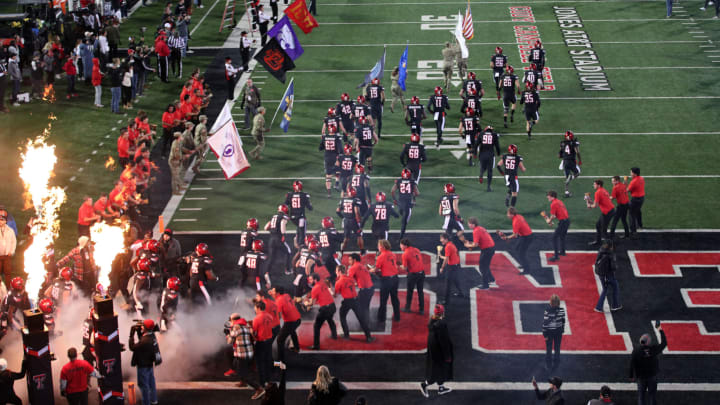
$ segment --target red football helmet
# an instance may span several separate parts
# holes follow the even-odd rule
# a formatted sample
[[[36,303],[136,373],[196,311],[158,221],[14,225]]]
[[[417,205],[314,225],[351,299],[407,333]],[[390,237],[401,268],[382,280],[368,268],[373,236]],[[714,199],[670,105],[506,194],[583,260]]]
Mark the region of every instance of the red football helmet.
[[[49,298],[45,298],[39,301],[38,305],[39,309],[45,314],[50,314],[53,312],[54,308],[53,301]]]
[[[384,192],[377,192],[375,198],[377,203],[382,203],[386,201],[386,196]]]
[[[147,241],[147,250],[148,250],[154,253],[157,253],[159,249],[160,244],[159,243],[157,240],[152,239]]]
[[[503,50],[503,48],[499,46],[498,45],[495,49],[495,53],[498,54],[502,54]]]
[[[257,231],[259,226],[258,220],[255,218],[249,218],[246,224],[247,229],[253,229],[251,230]]]
[[[362,116],[358,117],[358,122],[362,125],[364,125],[365,124],[367,120],[365,116]]]
[[[469,94],[473,96],[477,95],[477,90],[473,88],[474,89],[470,89],[469,92]]]
[[[512,74],[514,73],[514,67],[510,65],[509,64],[506,68],[507,73]]]
[[[334,227],[334,222],[332,217],[328,216],[327,216],[322,219],[322,227],[325,228],[325,229]]]
[[[141,246],[142,250],[149,250],[149,245],[150,239],[146,239],[142,241]]]
[[[534,63],[530,63],[529,68],[532,70],[537,70],[537,65]]]
[[[71,269],[68,267],[63,267],[60,271],[60,276],[67,281],[70,281],[72,277],[73,273]]]
[[[256,252],[262,252],[264,249],[264,243],[262,240],[258,239],[257,239],[253,241],[252,246],[252,250]]]
[[[293,191],[296,192],[301,192],[303,189],[303,185],[302,181],[298,180],[295,180],[293,183]]]
[[[412,174],[410,170],[406,168],[401,171],[401,178],[404,179],[410,179],[412,176]]]
[[[410,135],[410,141],[414,143],[419,143],[421,139],[419,135],[420,134],[414,133]]]
[[[494,129],[492,125],[487,125],[484,130],[485,131],[492,131]]]
[[[517,154],[518,150],[518,149],[517,145],[513,144],[510,144],[508,147],[508,151],[509,153],[514,155]]]
[[[535,47],[537,48],[541,48],[542,46],[541,42],[540,40],[536,40],[535,43]]]
[[[364,104],[365,102],[365,97],[363,95],[359,95],[357,98],[358,103]]]
[[[473,72],[468,72],[468,79],[472,80],[476,80],[476,74]]]
[[[564,136],[566,140],[571,141],[574,139],[574,135],[572,131],[566,131]]]
[[[440,86],[436,86],[434,90],[434,94],[439,96],[442,95],[442,87]]]
[[[352,197],[356,197],[357,195],[357,190],[355,187],[349,186],[347,190],[349,196]]]
[[[472,108],[468,107],[466,109],[466,115],[468,116],[472,116],[476,113],[475,112]]]
[[[363,174],[365,173],[365,169],[364,165],[360,164],[357,164],[355,168],[356,175],[357,174]]]
[[[532,82],[527,81],[526,83],[525,81],[525,88],[528,90],[533,90],[534,86]]]
[[[455,192],[455,188],[454,184],[450,183],[448,183],[444,185],[444,192],[447,194],[453,193]]]
[[[209,248],[207,244],[205,243],[200,243],[196,246],[195,251],[198,255],[203,256],[209,255]]]
[[[278,212],[281,213],[287,214],[289,213],[289,209],[287,205],[286,204],[282,204],[278,206]]]
[[[341,97],[341,101],[349,101],[350,98],[348,93],[344,92],[345,93],[342,93]]]
[[[413,96],[411,99],[411,104],[412,104],[416,105],[420,103],[420,101],[418,97],[417,96]]]
[[[344,154],[349,155],[351,155],[353,151],[352,145],[348,144],[345,144],[343,148]]]
[[[316,252],[319,250],[319,246],[317,241],[313,240],[308,243],[308,249],[311,251]]]
[[[378,78],[373,78],[372,80],[372,84],[374,85],[378,85],[380,83]]]
[[[328,107],[327,115],[329,116],[333,116],[335,113],[335,109],[331,107],[329,109]]]
[[[102,296],[106,294],[106,289],[100,282],[96,283],[95,292],[97,295],[101,295]]]
[[[177,291],[180,289],[180,279],[177,277],[172,277],[168,279],[166,284],[167,288]]]
[[[305,237],[304,242],[306,246],[310,244],[308,243],[315,241],[315,236],[312,234],[307,234]]]
[[[137,263],[137,267],[138,271],[146,272],[150,270],[150,260],[146,258],[142,258],[144,259],[140,259]]]
[[[20,277],[16,277],[11,280],[11,286],[13,290],[21,291],[24,289],[25,285],[25,281]]]

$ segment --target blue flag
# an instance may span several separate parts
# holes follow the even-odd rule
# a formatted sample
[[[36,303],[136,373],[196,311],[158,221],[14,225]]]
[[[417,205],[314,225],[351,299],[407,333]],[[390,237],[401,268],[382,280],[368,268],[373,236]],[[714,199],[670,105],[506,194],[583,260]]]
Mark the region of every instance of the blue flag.
[[[406,83],[405,83],[407,76],[408,51],[408,45],[406,45],[406,48],[401,57],[399,63],[399,75],[398,84],[403,91],[406,91]]]
[[[370,83],[374,78],[382,79],[384,71],[386,53],[386,49],[384,49],[383,54],[381,58],[375,65],[369,74],[366,75],[364,80],[361,84],[357,86],[358,89],[363,87]]]
[[[304,50],[301,46],[291,24],[290,20],[287,15],[280,19],[268,32],[269,37],[275,37],[279,44],[292,60],[295,60],[303,54]]]
[[[292,117],[292,113],[294,98],[294,78],[293,78],[285,92],[280,104],[279,108],[283,113],[283,117],[282,121],[280,125],[284,132],[288,132],[288,128]]]

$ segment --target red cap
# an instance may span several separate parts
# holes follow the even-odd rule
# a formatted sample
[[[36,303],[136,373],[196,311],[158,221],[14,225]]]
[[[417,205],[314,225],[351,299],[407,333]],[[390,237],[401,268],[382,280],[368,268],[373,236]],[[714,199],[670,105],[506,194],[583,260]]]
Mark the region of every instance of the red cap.
[[[155,327],[155,322],[151,319],[146,319],[143,321],[143,325],[145,329],[149,330],[153,330]]]
[[[434,313],[436,316],[443,315],[445,311],[445,310],[444,306],[440,304],[436,304],[434,309]]]

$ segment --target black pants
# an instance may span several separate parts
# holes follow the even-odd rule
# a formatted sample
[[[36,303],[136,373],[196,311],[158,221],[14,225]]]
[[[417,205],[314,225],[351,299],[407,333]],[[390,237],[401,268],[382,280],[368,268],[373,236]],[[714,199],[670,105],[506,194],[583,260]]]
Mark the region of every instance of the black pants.
[[[370,325],[369,324],[369,312],[371,299],[374,294],[374,287],[359,289],[358,294],[358,308],[362,316],[365,320],[366,324]]]
[[[413,293],[416,289],[418,298],[418,307],[420,312],[424,312],[424,295],[423,291],[425,275],[426,274],[422,271],[414,273],[408,273],[407,278],[407,287],[405,309],[410,311],[412,300]]]
[[[269,252],[268,269],[274,269],[273,265],[277,259],[281,256],[285,255],[285,267],[282,269],[285,270],[290,269],[290,263],[292,259],[290,246],[285,242],[281,240],[280,236],[271,235],[269,242]]]
[[[269,22],[267,21],[265,22],[260,22],[259,25],[259,29],[261,37],[261,46],[265,45],[267,41],[267,36],[268,26]]]
[[[490,282],[494,282],[495,280],[490,268],[491,261],[495,253],[495,247],[489,247],[491,248],[482,249],[480,258],[479,263],[479,268],[482,278],[482,283],[483,287],[488,287]]]
[[[4,98],[7,85],[7,74],[6,74],[1,77],[0,78],[0,109],[4,109],[5,107],[4,102]]]
[[[159,69],[158,72],[160,76],[161,81],[166,82],[168,81],[168,56],[158,56],[158,65]]]
[[[630,232],[635,233],[638,227],[642,228],[643,226],[641,209],[644,202],[644,196],[642,197],[632,197],[630,201],[630,208],[629,206],[630,214]],[[720,4],[719,2],[715,4]]]
[[[298,336],[296,332],[301,323],[301,318],[293,322],[285,322],[282,327],[277,337],[278,357],[279,361],[284,361],[285,343],[286,340],[289,336],[292,340],[293,346],[297,349],[299,349],[299,345]]]
[[[67,78],[68,85],[67,90],[67,95],[71,95],[75,93],[75,89],[76,75],[68,75]]]
[[[629,235],[629,231],[627,219],[627,213],[629,208],[629,204],[618,204],[615,211],[616,211],[611,223],[610,232],[610,237],[614,239],[616,227],[618,223],[618,221],[622,221],[626,237],[630,236]]]
[[[332,338],[337,338],[337,334],[336,325],[333,319],[333,316],[336,311],[336,307],[334,303],[330,304],[319,308],[319,309],[314,322],[313,329],[313,340],[315,348],[320,346],[320,331],[323,323],[327,322],[330,329]]]
[[[174,75],[178,77],[182,76],[182,48],[172,48],[170,58],[172,71]]]
[[[84,390],[86,391],[80,392],[67,394],[67,400],[69,405],[88,405],[88,390]],[[22,404],[22,402],[18,400],[17,404]],[[15,403],[14,401],[10,403]]]
[[[494,162],[494,155],[490,152],[480,152],[479,158],[480,162],[480,169],[479,178],[482,179],[484,173],[487,171],[487,179],[488,183],[487,185],[489,189],[492,181],[493,176]]]
[[[534,237],[532,234],[525,236],[521,236],[517,238],[517,242],[515,248],[515,254],[518,261],[522,267],[524,272],[528,272],[530,269],[530,265],[527,258],[527,252]]]
[[[255,342],[255,357],[256,365],[259,376],[259,382],[261,386],[264,386],[267,381],[269,381],[271,374],[273,365],[272,352],[272,339],[265,339],[267,340]]]
[[[446,281],[446,285],[444,297],[443,296],[445,305],[448,305],[450,299],[452,287],[454,285],[460,295],[463,295],[463,289],[459,279],[460,277],[460,270],[461,270],[459,265],[446,265],[445,269]]]
[[[317,15],[316,8],[316,4],[317,0],[310,0],[309,11],[312,15],[316,16]]]
[[[558,225],[553,234],[553,239],[554,255],[557,256],[561,254],[565,254],[566,238],[570,224],[569,218],[563,220],[559,220]]]
[[[161,156],[163,157],[167,157],[169,152],[170,147],[173,141],[173,128],[163,128],[162,143]],[[120,166],[123,167],[125,166]]]
[[[352,310],[358,320],[361,327],[364,333],[366,338],[370,338],[371,336],[369,328],[365,318],[362,315],[362,313],[359,308],[358,298],[351,298],[349,299],[343,299],[340,309],[340,320],[343,333],[345,337],[349,337],[349,329],[347,323],[347,316],[348,312]]]
[[[277,23],[278,19],[278,5],[276,1],[275,2],[271,1],[270,4],[272,12],[272,19],[274,23]]]
[[[381,137],[382,126],[382,122],[383,108],[381,104],[376,104],[378,105],[372,105],[371,108],[371,114],[375,123],[376,128],[378,137]]]
[[[551,369],[558,366],[560,356],[562,335],[562,331],[550,331],[546,333],[547,337],[545,338],[546,344],[546,356],[545,360],[547,368]],[[552,354],[554,346],[554,357]]]
[[[386,319],[387,302],[390,297],[393,309],[393,316],[396,321],[400,319],[400,308],[398,296],[398,292],[399,280],[398,276],[392,276],[390,277],[381,277],[380,301],[377,316],[378,322],[384,322]]]
[[[437,139],[435,140],[439,143],[442,140],[443,130],[445,122],[445,114],[444,112],[440,112],[438,117],[435,121],[437,135]]]
[[[602,239],[607,238],[607,233],[610,222],[614,215],[616,210],[614,208],[606,214],[601,214],[598,219],[596,223],[596,242],[600,243]]]
[[[401,231],[400,238],[403,238],[405,234],[408,222],[412,212],[412,205],[410,201],[402,201],[401,199],[399,208],[401,216]]]
[[[250,48],[243,48],[241,45],[240,49],[240,53],[242,61],[243,71],[245,71],[249,70],[248,63],[249,65],[250,57]]]
[[[233,100],[234,98],[235,82],[235,78],[233,77],[229,77],[231,78],[226,79],[227,87],[227,93],[228,91],[227,98],[229,100]]]
[[[130,87],[122,86],[121,91],[121,103],[123,106],[128,104],[131,102],[132,88],[133,87]]]

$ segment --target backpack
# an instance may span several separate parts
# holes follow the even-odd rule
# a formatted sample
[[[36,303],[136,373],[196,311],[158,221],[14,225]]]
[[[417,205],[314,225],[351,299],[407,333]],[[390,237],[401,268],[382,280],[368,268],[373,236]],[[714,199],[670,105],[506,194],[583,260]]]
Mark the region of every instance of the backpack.
[[[608,276],[612,274],[614,270],[613,255],[609,252],[601,252],[598,256],[595,263],[595,274],[603,278]]]

